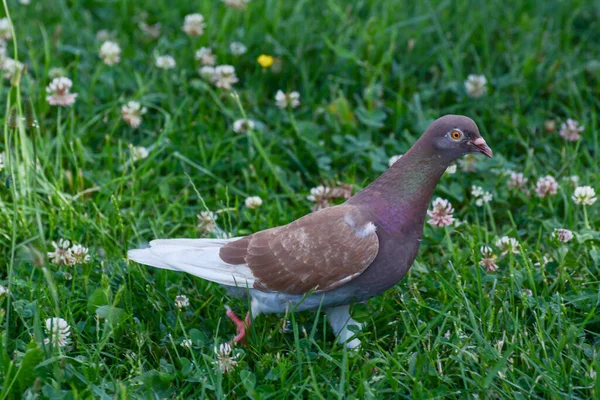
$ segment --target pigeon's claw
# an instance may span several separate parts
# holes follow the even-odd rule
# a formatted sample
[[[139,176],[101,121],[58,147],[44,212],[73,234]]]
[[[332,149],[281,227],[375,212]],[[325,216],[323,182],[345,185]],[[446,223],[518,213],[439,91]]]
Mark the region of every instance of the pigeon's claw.
[[[237,335],[233,338],[232,343],[238,343],[242,345],[246,345],[246,330],[250,327],[251,323],[250,316],[250,312],[248,312],[246,316],[244,322],[233,312],[229,306],[226,306],[226,316],[235,324],[237,329]]]

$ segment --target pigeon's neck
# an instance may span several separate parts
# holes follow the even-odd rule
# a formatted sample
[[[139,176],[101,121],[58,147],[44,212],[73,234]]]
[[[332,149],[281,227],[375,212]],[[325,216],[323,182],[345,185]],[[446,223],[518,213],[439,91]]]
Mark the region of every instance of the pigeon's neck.
[[[380,217],[385,218],[390,214],[398,213],[399,208],[404,215],[403,220],[408,219],[416,221],[424,220],[427,209],[438,181],[449,165],[450,161],[443,158],[428,145],[419,140],[413,147],[383,174],[351,199],[349,203],[366,204]]]

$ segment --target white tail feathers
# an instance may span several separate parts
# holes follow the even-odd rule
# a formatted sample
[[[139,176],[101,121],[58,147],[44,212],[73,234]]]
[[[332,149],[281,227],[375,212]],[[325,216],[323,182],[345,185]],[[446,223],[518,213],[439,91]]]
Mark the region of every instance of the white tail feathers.
[[[157,268],[175,270],[188,273],[210,281],[225,285],[245,288],[253,286],[255,278],[250,269],[247,265],[234,265],[226,263],[219,256],[220,248],[227,243],[238,238],[231,239],[163,239],[150,241],[151,248],[130,250],[128,254],[129,259],[145,265],[153,266]]]

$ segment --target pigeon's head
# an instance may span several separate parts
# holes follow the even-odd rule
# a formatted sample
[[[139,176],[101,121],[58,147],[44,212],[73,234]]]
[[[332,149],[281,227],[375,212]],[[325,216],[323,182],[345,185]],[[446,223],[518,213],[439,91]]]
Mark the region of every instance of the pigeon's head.
[[[435,149],[444,159],[453,160],[469,153],[480,153],[492,158],[493,152],[482,137],[475,122],[471,119],[465,116],[457,115],[446,115],[436,120],[429,126],[424,135],[432,144]]]

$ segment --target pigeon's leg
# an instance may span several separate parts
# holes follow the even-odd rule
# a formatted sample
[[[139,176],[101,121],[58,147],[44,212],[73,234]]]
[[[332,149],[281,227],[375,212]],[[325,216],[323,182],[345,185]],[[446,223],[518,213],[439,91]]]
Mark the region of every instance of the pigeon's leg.
[[[346,347],[353,349],[358,347],[361,343],[359,339],[355,338],[351,339],[355,333],[348,329],[349,326],[356,326],[359,330],[362,329],[362,324],[352,319],[349,312],[350,305],[345,305],[336,307],[328,308],[325,311],[330,324],[335,334],[338,338],[339,342],[345,344]]]
[[[244,322],[233,312],[229,306],[225,306],[226,310],[226,314],[228,318],[230,318],[235,325],[237,329],[237,333],[232,342],[239,343],[245,345],[246,334],[246,330],[250,327],[251,321],[250,312],[248,312],[246,316]]]

